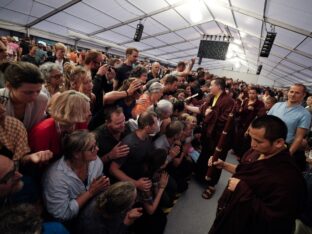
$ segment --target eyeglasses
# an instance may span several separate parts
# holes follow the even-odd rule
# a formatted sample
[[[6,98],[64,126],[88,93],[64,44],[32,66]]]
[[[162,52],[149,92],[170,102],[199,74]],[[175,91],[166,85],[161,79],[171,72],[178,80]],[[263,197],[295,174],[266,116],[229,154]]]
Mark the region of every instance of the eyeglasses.
[[[14,163],[13,169],[3,176],[0,180],[0,184],[7,184],[14,176],[19,169],[19,161],[13,161]]]
[[[97,144],[92,145],[90,148],[89,148],[85,151],[89,151],[93,153],[94,152],[97,150]]]

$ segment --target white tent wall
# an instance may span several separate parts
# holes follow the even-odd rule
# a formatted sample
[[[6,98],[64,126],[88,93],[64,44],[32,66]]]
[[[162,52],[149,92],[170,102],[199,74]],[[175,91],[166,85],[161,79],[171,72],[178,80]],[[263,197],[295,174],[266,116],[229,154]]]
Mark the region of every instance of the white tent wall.
[[[265,86],[278,87],[282,87],[282,85],[281,84],[269,79],[262,76],[257,75],[248,73],[236,72],[237,71],[223,70],[220,69],[216,70],[211,70],[210,72],[216,75],[221,77],[226,76],[224,77],[232,78],[235,80],[240,79],[238,80],[242,80],[249,84],[257,84]]]

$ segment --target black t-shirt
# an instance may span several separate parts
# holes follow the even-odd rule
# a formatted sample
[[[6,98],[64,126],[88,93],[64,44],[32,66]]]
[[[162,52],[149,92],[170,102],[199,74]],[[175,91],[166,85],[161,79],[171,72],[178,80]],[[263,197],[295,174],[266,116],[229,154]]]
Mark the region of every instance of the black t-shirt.
[[[92,92],[94,93],[96,97],[96,101],[95,105],[93,109],[93,115],[95,115],[103,106],[103,94],[109,92],[113,90],[113,85],[112,83],[108,83],[106,76],[94,75],[96,76],[92,79],[93,87]]]
[[[118,85],[117,89],[121,86],[124,80],[128,79],[133,68],[131,68],[133,67],[126,64],[124,62],[121,66],[116,69],[116,80],[118,81]]]
[[[99,126],[94,132],[96,135],[96,139],[99,150],[98,152],[98,156],[101,157],[106,154],[109,153],[118,143],[120,141],[113,137],[113,136],[104,123],[103,125]],[[104,174],[107,175],[108,175],[109,171],[109,167],[110,163],[106,163],[108,164],[104,165]],[[121,136],[121,140],[122,139],[130,132],[127,126],[124,132]]]
[[[121,166],[121,170],[130,177],[136,180],[144,176],[144,162],[149,152],[153,149],[153,145],[149,137],[144,140],[142,140],[135,134],[137,133],[133,132],[132,133],[126,136],[122,141],[122,143],[128,145],[130,149],[128,156],[116,160],[116,163],[120,165]]]

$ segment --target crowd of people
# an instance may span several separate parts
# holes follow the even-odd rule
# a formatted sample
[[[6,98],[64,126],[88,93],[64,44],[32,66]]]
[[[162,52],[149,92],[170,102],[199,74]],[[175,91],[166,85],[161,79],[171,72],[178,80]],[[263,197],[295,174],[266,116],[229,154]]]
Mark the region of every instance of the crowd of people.
[[[213,75],[203,68],[193,69],[195,59],[179,62],[174,69],[157,62],[139,61],[139,50],[135,48],[126,49],[124,58],[113,57],[95,50],[75,51],[58,42],[51,48],[34,44],[27,38],[19,44],[9,37],[1,37],[0,46],[0,209],[0,229],[7,233],[17,233],[24,228],[30,232],[55,233],[163,233],[167,222],[167,214],[172,208],[177,198],[187,191],[189,182],[192,176],[207,187],[200,196],[209,200],[214,194],[223,169],[233,174],[218,203],[217,216],[209,233],[305,233],[312,233],[311,190],[310,170],[306,161],[305,151],[309,148],[312,103],[305,86],[301,84],[294,84],[288,89],[264,87]],[[237,165],[225,162],[229,152],[237,157]],[[219,159],[211,160],[214,152],[218,151]],[[213,170],[207,182],[206,174],[208,168]],[[228,124],[229,115],[233,114],[233,124]]]

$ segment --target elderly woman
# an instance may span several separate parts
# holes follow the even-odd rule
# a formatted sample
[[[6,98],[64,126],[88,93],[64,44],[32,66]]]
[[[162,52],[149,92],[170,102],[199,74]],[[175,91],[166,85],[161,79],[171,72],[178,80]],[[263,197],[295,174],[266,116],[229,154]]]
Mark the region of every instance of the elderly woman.
[[[38,68],[34,65],[30,63],[24,62],[16,62],[18,63],[13,63],[6,67],[4,72],[4,76],[6,83],[6,88],[0,89],[0,96],[5,96],[8,100],[5,105],[6,114],[10,116],[14,117],[22,121],[27,130],[29,130],[36,124],[46,117],[45,112],[47,106],[48,100],[47,96],[41,92],[42,84],[44,81],[40,72]]]
[[[136,188],[133,183],[129,182],[117,182],[111,186],[104,192],[95,199],[93,199],[91,203],[87,205],[85,209],[80,213],[77,224],[77,233],[85,234],[96,233],[107,234],[111,233],[118,234],[124,234],[128,233],[128,226],[130,225],[138,218],[142,215],[142,208],[137,208],[131,209],[136,200],[137,194]]]
[[[50,98],[55,94],[61,91],[64,81],[62,71],[62,67],[58,65],[55,63],[47,62],[40,66],[39,69],[42,74],[45,81],[45,83],[42,88],[42,92],[44,93]]]
[[[78,214],[80,209],[93,197],[108,187],[110,183],[108,178],[102,175],[103,167],[102,161],[97,156],[98,149],[94,135],[86,130],[76,131],[65,137],[63,142],[64,156],[51,165],[44,176],[43,183],[43,196],[45,205],[47,210],[54,218],[65,221],[74,218]]]
[[[132,110],[132,117],[135,118],[145,111],[146,111],[149,106],[154,105],[159,101],[163,94],[162,89],[163,89],[163,85],[162,84],[158,82],[154,82],[148,87],[148,91],[142,95],[140,97],[137,102],[135,106]]]
[[[64,134],[71,132],[75,130],[75,128],[83,128],[76,125],[87,121],[91,114],[90,109],[89,98],[83,94],[76,91],[70,90],[64,92],[60,94],[52,104],[51,109],[51,118],[46,119],[35,126],[31,131],[29,135],[29,141],[32,151],[37,152],[37,151],[50,149],[53,153],[54,158],[60,157],[62,153],[61,146],[61,139]]]
[[[154,111],[157,115],[157,116],[159,123],[159,128],[160,128],[158,132],[160,131],[160,133],[164,133],[167,126],[171,122],[171,118],[170,118],[173,113],[173,105],[170,101],[163,99],[153,106],[149,107],[148,110]]]

